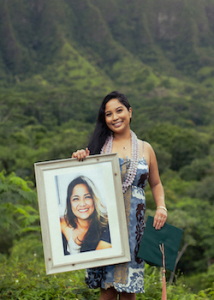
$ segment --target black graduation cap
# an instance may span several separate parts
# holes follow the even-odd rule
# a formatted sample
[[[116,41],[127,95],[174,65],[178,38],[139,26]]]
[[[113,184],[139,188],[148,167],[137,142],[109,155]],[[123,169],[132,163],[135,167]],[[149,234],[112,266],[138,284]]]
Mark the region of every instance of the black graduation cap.
[[[137,256],[145,260],[148,264],[158,266],[164,267],[169,270],[173,272],[181,241],[183,230],[166,223],[164,225],[160,230],[156,230],[153,226],[153,222],[154,218],[149,216],[147,220],[145,230],[141,242]]]

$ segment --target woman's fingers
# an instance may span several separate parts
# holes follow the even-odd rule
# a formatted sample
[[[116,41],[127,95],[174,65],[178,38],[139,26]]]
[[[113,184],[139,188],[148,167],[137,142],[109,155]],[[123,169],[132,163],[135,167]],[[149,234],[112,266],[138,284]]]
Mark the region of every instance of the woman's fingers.
[[[153,228],[154,226],[156,230],[160,230],[164,225],[166,221],[167,217],[167,212],[165,210],[161,209],[157,209],[155,215],[153,224]]]
[[[86,156],[89,156],[90,154],[90,152],[87,147],[85,151],[86,151]]]
[[[86,156],[86,151],[82,149],[80,150],[79,150],[75,152],[72,154],[72,158],[77,158],[79,162],[80,161],[83,160]]]
[[[88,156],[89,156],[90,152],[87,147],[85,150],[83,149],[77,151],[72,154],[72,158],[77,158],[79,162],[80,161],[82,161]]]

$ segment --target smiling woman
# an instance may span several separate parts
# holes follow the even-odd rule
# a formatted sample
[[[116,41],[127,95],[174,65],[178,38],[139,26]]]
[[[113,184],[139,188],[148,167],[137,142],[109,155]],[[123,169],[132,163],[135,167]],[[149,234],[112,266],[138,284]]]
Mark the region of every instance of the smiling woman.
[[[145,141],[139,140],[134,132],[130,129],[130,124],[132,116],[132,109],[125,95],[117,91],[114,91],[104,97],[98,112],[97,122],[93,133],[87,148],[78,150],[72,154],[72,158],[76,158],[80,161],[84,160],[88,155],[118,153],[122,188],[126,213],[127,232],[129,237],[129,248],[131,255],[131,261],[125,263],[105,266],[98,268],[88,268],[86,274],[86,282],[89,288],[101,288],[100,300],[116,300],[118,295],[120,300],[136,300],[136,293],[144,293],[144,261],[138,258],[137,254],[145,226],[145,211],[146,207],[145,194],[145,187],[148,180],[157,207],[153,225],[156,230],[160,230],[165,224],[167,217],[167,210],[165,205],[164,192],[162,184],[159,175],[157,162],[155,154],[150,144]],[[98,277],[97,273],[101,274]]]
[[[60,218],[61,229],[63,240],[64,254],[66,255],[89,251],[111,248],[111,243],[106,208],[101,202],[99,193],[94,184],[90,179],[85,176],[79,176],[70,182],[67,189],[66,209],[64,217]]]

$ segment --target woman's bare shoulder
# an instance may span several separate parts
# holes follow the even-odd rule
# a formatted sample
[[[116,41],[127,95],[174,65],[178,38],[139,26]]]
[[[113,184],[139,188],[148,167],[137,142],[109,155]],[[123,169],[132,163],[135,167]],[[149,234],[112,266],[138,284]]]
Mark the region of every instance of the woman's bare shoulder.
[[[69,225],[68,225],[64,217],[60,217],[60,221],[61,229],[73,228]]]
[[[68,226],[67,224],[64,217],[60,217],[60,224],[62,233],[63,233],[67,240],[68,241],[70,240],[72,233],[72,228],[69,224]]]
[[[148,142],[141,140],[138,139],[139,145],[139,156],[140,158],[145,157],[147,161],[148,159],[149,161],[149,159],[151,155],[154,151],[152,147]]]
[[[60,217],[60,222],[61,224],[65,224],[66,222],[64,217]]]
[[[144,147],[148,147],[152,149],[152,147],[147,141],[138,139],[138,141],[142,147],[144,144]]]
[[[152,146],[151,146],[149,142],[148,144],[148,142],[144,140],[140,140],[138,139],[139,142],[142,146],[145,145],[143,146],[152,150]]]

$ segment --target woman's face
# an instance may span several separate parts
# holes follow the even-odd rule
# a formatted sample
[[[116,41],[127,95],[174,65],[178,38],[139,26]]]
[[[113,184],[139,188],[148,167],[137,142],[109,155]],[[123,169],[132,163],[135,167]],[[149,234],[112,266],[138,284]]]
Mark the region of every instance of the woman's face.
[[[127,109],[118,99],[112,99],[106,103],[105,112],[105,120],[106,124],[109,128],[109,129],[115,133],[121,133],[125,130],[130,127],[130,119],[132,115],[132,110],[131,108]]]
[[[94,211],[94,203],[91,195],[86,185],[84,184],[79,184],[74,187],[71,197],[70,196],[71,207],[73,214],[78,218],[83,220],[87,220],[91,216]]]

